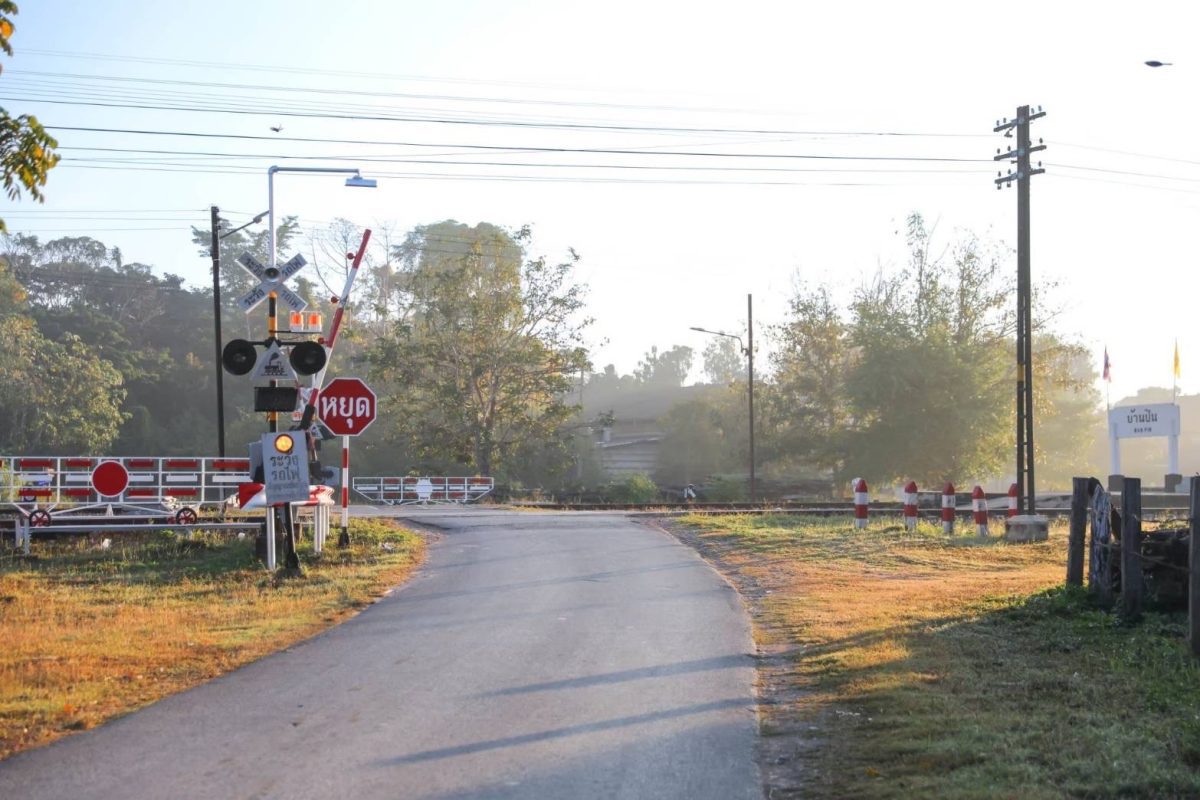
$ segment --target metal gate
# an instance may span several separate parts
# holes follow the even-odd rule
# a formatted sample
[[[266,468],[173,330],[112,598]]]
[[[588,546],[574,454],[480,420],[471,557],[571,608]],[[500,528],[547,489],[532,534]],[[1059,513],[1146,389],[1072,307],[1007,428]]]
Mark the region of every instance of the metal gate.
[[[351,484],[353,491],[370,501],[391,505],[415,503],[468,503],[481,499],[494,489],[494,479],[490,477],[435,477],[431,476],[409,477],[352,477]]]

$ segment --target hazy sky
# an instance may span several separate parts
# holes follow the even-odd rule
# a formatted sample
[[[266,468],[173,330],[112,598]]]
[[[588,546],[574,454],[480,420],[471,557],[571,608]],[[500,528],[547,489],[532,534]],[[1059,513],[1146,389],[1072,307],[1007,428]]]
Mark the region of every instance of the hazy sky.
[[[1023,102],[1045,107],[1033,130],[1048,146],[1032,197],[1034,279],[1058,282],[1056,327],[1112,357],[1114,398],[1147,384],[1170,385],[1173,340],[1180,340],[1183,390],[1200,392],[1200,337],[1192,310],[1198,288],[1193,232],[1200,217],[1200,50],[1195,43],[1200,13],[1195,3],[673,2],[252,2],[88,3],[42,0],[24,2],[0,85],[3,106],[55,127],[64,161],[51,175],[46,205],[0,202],[11,231],[94,236],[133,259],[205,284],[210,263],[190,245],[189,225],[207,225],[207,207],[215,202],[236,225],[267,207],[267,166],[357,166],[380,181],[378,190],[345,189],[338,177],[278,176],[275,208],[317,231],[335,217],[403,230],[442,219],[534,227],[537,251],[553,257],[575,247],[591,292],[596,363],[630,371],[648,345],[706,344],[690,325],[737,330],[744,322],[746,292],[755,294],[756,332],[781,319],[794,277],[833,284],[844,297],[879,269],[903,262],[903,219],[918,210],[933,224],[943,245],[961,228],[1015,244],[1015,191],[995,191],[992,153],[1007,142],[990,129]],[[117,134],[66,128],[128,129],[153,133]],[[1157,70],[1142,66],[1151,57],[1175,63]]]

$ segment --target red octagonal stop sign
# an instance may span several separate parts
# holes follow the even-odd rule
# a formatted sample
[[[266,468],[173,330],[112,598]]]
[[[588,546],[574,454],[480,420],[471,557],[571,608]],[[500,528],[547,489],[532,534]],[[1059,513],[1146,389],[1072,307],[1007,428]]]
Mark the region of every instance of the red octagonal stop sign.
[[[336,378],[320,391],[317,406],[317,415],[325,426],[335,435],[344,436],[352,436],[360,434],[376,419],[376,397],[373,391],[357,378]]]

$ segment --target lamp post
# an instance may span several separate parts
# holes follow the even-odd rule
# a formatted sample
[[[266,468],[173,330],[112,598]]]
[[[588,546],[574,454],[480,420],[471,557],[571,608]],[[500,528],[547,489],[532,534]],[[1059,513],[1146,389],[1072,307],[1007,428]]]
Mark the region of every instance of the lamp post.
[[[752,294],[747,294],[747,343],[743,344],[739,336],[721,331],[716,331],[693,326],[689,330],[735,339],[748,359],[749,467],[749,498],[751,503],[756,502],[755,445],[754,405],[754,378]]]
[[[274,210],[274,175],[279,172],[300,173],[346,174],[352,175],[345,182],[346,187],[375,188],[378,183],[373,179],[362,178],[359,168],[315,167],[291,167],[271,166],[268,170],[268,184],[269,266],[273,271],[276,267],[276,234]],[[277,332],[277,296],[272,292],[268,297],[268,338],[273,339]],[[272,411],[269,415],[269,432],[277,432],[277,413]],[[270,385],[274,386],[276,382],[272,380]]]
[[[218,207],[214,205],[211,209],[211,250],[213,281],[216,379],[217,401],[218,452],[221,459],[226,456],[225,443],[223,381],[223,372],[221,359],[222,351],[221,303],[220,278],[220,240],[260,222],[269,214],[265,211],[255,216],[250,222],[224,233],[219,233],[220,220]]]

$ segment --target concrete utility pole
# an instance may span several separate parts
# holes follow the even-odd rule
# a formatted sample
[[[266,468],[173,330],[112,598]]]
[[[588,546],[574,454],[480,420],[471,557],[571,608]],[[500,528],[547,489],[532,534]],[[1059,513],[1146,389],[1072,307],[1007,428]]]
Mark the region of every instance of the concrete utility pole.
[[[998,189],[1016,182],[1018,191],[1018,265],[1016,355],[1016,449],[1017,453],[1016,482],[1018,489],[1018,508],[1021,514],[1036,514],[1034,467],[1032,342],[1030,248],[1030,177],[1044,172],[1039,161],[1036,169],[1031,166],[1030,153],[1045,150],[1045,144],[1031,145],[1030,122],[1045,115],[1040,106],[1035,113],[1028,105],[1018,107],[1014,120],[997,121],[994,132],[1004,131],[1007,138],[1016,130],[1017,145],[1004,153],[997,149],[996,161],[1007,160],[1016,163],[1016,172],[1009,170],[1008,175],[999,175],[994,181]]]

